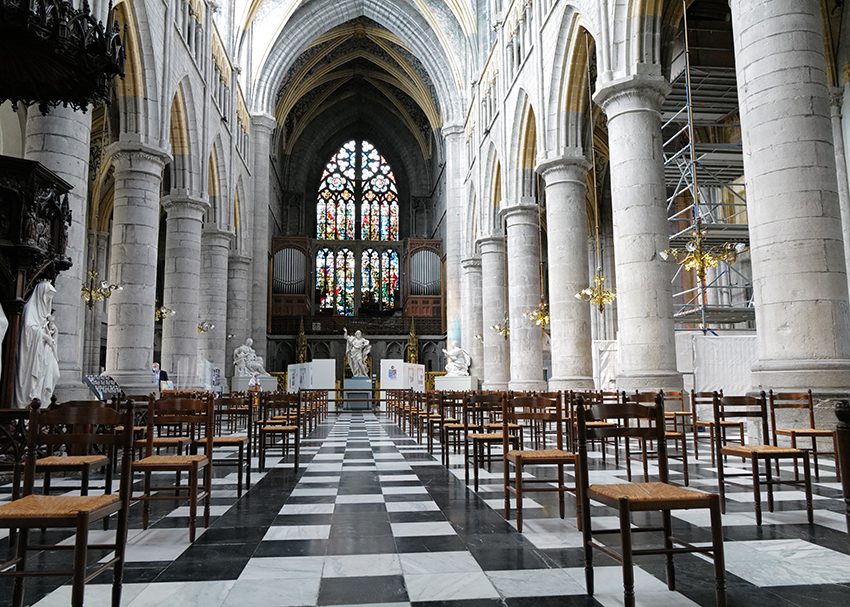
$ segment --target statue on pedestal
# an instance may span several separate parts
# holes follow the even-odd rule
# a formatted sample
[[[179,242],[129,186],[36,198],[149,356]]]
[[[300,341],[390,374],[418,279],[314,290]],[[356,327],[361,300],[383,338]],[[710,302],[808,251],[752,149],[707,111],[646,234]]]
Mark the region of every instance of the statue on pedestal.
[[[346,354],[353,377],[368,377],[368,371],[366,359],[371,351],[371,344],[366,338],[362,337],[361,331],[357,330],[353,336],[349,336],[346,328],[344,328],[344,336],[346,340]]]
[[[265,370],[262,357],[258,356],[252,346],[254,341],[249,337],[244,344],[236,348],[233,353],[234,377],[250,377],[255,373],[262,376],[270,376]]]
[[[18,359],[18,372],[15,390],[15,405],[20,408],[27,407],[34,398],[39,398],[44,405],[49,404],[60,375],[56,340],[58,333],[52,313],[52,302],[57,289],[48,281],[42,281],[36,285],[32,295],[24,307]]]
[[[419,361],[419,341],[416,333],[414,321],[411,318],[410,329],[406,349],[407,363],[417,364]]]
[[[469,367],[471,363],[470,355],[453,341],[449,341],[447,349],[442,350],[446,357],[446,376],[451,377],[462,377],[469,376]]]

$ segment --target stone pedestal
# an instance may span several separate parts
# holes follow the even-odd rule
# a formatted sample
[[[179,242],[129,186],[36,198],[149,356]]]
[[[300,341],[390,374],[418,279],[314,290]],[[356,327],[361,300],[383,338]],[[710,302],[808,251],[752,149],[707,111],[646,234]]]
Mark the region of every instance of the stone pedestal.
[[[540,305],[540,271],[539,206],[526,202],[502,208],[502,213],[506,221],[508,273],[508,300],[510,323],[510,376],[509,389],[519,391],[546,390],[543,372],[543,330],[524,316]]]
[[[504,236],[491,236],[479,239],[478,244],[481,252],[482,270],[482,309],[484,370],[483,388],[487,390],[507,390],[510,375],[510,355],[509,342],[491,327],[502,324],[507,316],[507,263]]]
[[[731,5],[747,193],[759,358],[753,369],[753,385],[777,390],[809,388],[816,392],[850,389],[850,315],[830,106],[820,2],[816,0],[774,1],[766,13],[763,3],[732,0]]]
[[[276,378],[272,376],[260,376],[259,380],[262,392],[273,392],[277,391],[278,382]],[[251,379],[250,377],[242,376],[238,377],[233,377],[231,381],[231,390],[237,392],[245,392]]]
[[[608,119],[614,242],[616,269],[620,372],[617,379],[618,389],[649,391],[682,388],[682,379],[677,370],[671,280],[675,268],[658,255],[668,247],[669,224],[666,205],[667,194],[664,180],[660,104],[669,90],[668,82],[660,75],[642,75],[604,84],[594,98],[603,107]]]
[[[439,376],[435,378],[435,389],[439,391],[463,392],[472,391],[477,391],[480,386],[479,378],[472,376],[462,376],[458,377],[450,376]]]
[[[344,399],[343,408],[344,411],[372,411],[372,401],[362,399],[372,399],[373,396],[372,391],[373,384],[371,378],[361,377],[344,379],[343,386]]]
[[[113,293],[108,301],[107,371],[129,394],[138,389],[150,389],[153,381],[151,371],[154,334],[154,318],[157,253],[160,210],[160,187],[163,167],[168,157],[163,151],[138,145],[119,145],[113,151],[115,186],[109,280],[123,286],[123,290]]]
[[[586,180],[590,166],[578,149],[571,154],[545,162],[536,169],[545,179],[547,224],[548,233],[553,235],[548,241],[549,277],[549,298],[552,375],[548,382],[550,390],[576,390],[593,389],[591,320],[591,306],[574,296],[588,285],[588,223],[586,197],[587,193]]]

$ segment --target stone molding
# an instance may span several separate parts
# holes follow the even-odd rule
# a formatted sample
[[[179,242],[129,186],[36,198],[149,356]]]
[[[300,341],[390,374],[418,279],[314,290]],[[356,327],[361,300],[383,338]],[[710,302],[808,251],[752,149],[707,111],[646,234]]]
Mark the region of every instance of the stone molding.
[[[449,139],[449,138],[465,134],[465,129],[463,124],[457,123],[450,123],[442,125],[440,131],[444,138]]]
[[[277,127],[277,121],[273,116],[264,113],[262,114],[251,114],[251,125],[252,129],[264,130],[270,133]]]
[[[504,207],[500,211],[500,215],[505,222],[507,227],[522,225],[533,225],[536,230],[538,227],[540,208],[537,204],[524,203],[520,203]]]
[[[542,176],[547,187],[553,185],[578,181],[585,185],[587,175],[591,168],[591,164],[587,158],[576,149],[575,153],[562,155],[557,157],[547,159],[539,163],[535,169],[536,172]]]
[[[172,219],[172,212],[175,212],[174,217],[189,217],[201,219],[210,207],[210,203],[207,199],[188,195],[171,194],[161,198],[161,204],[168,214],[166,220]]]
[[[624,113],[639,111],[650,111],[659,113],[661,105],[671,90],[671,85],[662,75],[635,75],[625,78],[611,81],[601,85],[592,98],[605,112],[609,120]]]
[[[482,237],[477,240],[476,243],[480,251],[481,255],[498,253],[503,255],[506,251],[506,238],[502,235],[489,235],[491,236]]]
[[[472,257],[461,260],[461,266],[464,271],[468,273],[480,273],[482,265],[480,257]]]
[[[162,171],[166,164],[172,160],[172,156],[164,150],[139,143],[127,143],[117,142],[107,147],[106,154],[117,170],[144,172],[161,179]],[[124,166],[118,167],[119,163]]]

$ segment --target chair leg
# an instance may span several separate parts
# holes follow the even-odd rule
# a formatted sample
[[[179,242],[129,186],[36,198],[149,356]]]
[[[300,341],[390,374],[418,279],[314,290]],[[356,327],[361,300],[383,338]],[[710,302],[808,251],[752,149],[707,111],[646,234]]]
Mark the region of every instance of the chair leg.
[[[26,527],[22,527],[19,531],[19,535],[17,545],[16,556],[18,561],[16,565],[16,572],[24,572],[26,568],[27,555],[30,529]],[[24,576],[18,576],[14,581],[12,606],[16,607],[23,607],[24,599]]]
[[[147,530],[149,523],[150,507],[151,471],[145,471],[144,474],[143,501],[143,529]]]
[[[761,494],[760,487],[759,466],[757,457],[753,456],[752,459],[752,477],[754,500],[754,506],[757,525],[761,527],[762,521]]]
[[[122,508],[117,515],[117,526],[115,546],[115,555],[118,559],[114,566],[113,573],[112,607],[120,607],[125,563],[128,522],[128,515],[127,508]]]
[[[474,486],[474,490],[477,494],[479,486],[479,475],[480,455],[483,456],[483,450],[480,444],[477,442],[473,444],[473,466]]]
[[[817,437],[812,437],[812,462],[814,470],[814,476],[817,481],[820,481],[819,471],[818,456]],[[798,476],[795,480],[799,480]],[[796,472],[796,466],[795,467],[795,474]]]
[[[682,452],[682,456],[684,472],[684,485],[689,487],[689,468],[687,440],[683,431],[682,436],[681,444]]]
[[[505,519],[510,521],[510,472],[509,468],[510,468],[509,462],[505,459],[503,467],[504,498]]]
[[[208,529],[210,525],[211,492],[212,468],[212,461],[210,460],[204,470],[204,490],[205,494],[204,517],[204,527]]]
[[[265,440],[266,438],[265,433],[261,429],[259,439],[259,469],[261,472],[265,471]]]
[[[196,526],[198,487],[198,472],[197,465],[193,465],[189,474],[189,537],[190,543],[194,543],[196,535]]]
[[[712,551],[715,573],[715,581],[716,607],[726,607],[726,580],[725,561],[723,541],[723,535],[720,496],[712,496],[710,499],[710,513],[712,540]]]
[[[673,549],[672,532],[672,526],[671,515],[669,510],[662,511],[662,524],[664,531],[664,546],[666,551],[665,555],[666,559],[666,576],[668,589],[675,592],[675,573],[672,549]]]
[[[563,519],[565,518],[565,496],[564,473],[564,468],[563,464],[558,464],[558,488],[559,506],[559,510],[560,518]]]
[[[625,607],[635,607],[634,578],[631,531],[630,522],[630,510],[628,500],[622,498],[619,503],[619,509],[620,531],[622,547],[622,565],[623,575],[624,603]]]
[[[244,446],[241,442],[238,446],[238,453],[237,480],[237,494],[240,499],[242,495],[242,485],[244,462]]]
[[[769,512],[774,512],[774,495],[773,490],[774,482],[770,462],[766,460],[766,482],[768,509]],[[777,465],[779,461],[777,457]]]
[[[465,485],[469,486],[469,438],[465,436],[464,445],[464,475]]]
[[[716,465],[715,446],[715,431],[714,424],[710,424],[709,427],[710,443],[711,463],[712,467]]]
[[[516,461],[515,470],[515,479],[517,502],[516,508],[517,516],[516,518],[517,522],[517,528],[518,532],[522,533],[523,515],[523,492],[522,469],[523,471],[522,459],[518,457]]]
[[[88,534],[89,518],[87,514],[80,514],[77,518],[76,534],[74,548],[74,568],[72,584],[72,596],[71,603],[72,607],[84,607],[84,595],[86,574],[87,556]]]
[[[808,453],[804,451],[803,454],[804,476],[805,494],[806,499],[807,519],[809,524],[813,524],[813,506],[812,499],[811,476],[810,462]]]

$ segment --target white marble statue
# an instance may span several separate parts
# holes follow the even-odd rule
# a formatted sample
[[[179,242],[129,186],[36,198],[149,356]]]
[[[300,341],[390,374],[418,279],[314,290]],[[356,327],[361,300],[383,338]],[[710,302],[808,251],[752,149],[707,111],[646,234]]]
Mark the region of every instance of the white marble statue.
[[[451,377],[462,377],[469,376],[469,367],[471,363],[470,355],[453,341],[449,341],[447,349],[442,350],[446,357],[446,376]]]
[[[344,336],[346,340],[346,354],[353,377],[368,377],[368,369],[366,360],[371,350],[371,346],[370,341],[363,337],[361,331],[357,330],[353,336],[349,336],[346,328],[344,328]]]
[[[254,341],[249,337],[244,344],[236,348],[233,353],[234,377],[251,377],[255,374],[262,376],[270,375],[265,371],[262,357],[258,356],[252,346]]]
[[[39,398],[45,406],[49,403],[60,375],[56,339],[58,334],[52,314],[52,305],[56,289],[49,281],[42,281],[36,285],[32,295],[24,307],[18,358],[18,371],[15,389],[15,405],[20,408],[27,407],[34,398]]]
[[[8,328],[8,321],[1,306],[0,309],[0,344],[2,344],[6,332]],[[2,354],[0,354],[0,375],[2,375]]]

